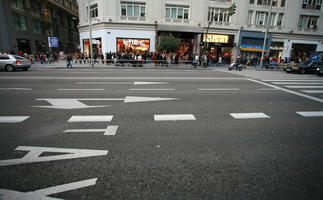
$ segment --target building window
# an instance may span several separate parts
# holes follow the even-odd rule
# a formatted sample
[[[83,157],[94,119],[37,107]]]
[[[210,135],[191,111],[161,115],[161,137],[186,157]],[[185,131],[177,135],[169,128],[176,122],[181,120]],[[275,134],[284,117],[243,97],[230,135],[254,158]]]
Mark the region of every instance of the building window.
[[[270,5],[271,0],[257,0],[257,5],[267,6],[271,6]],[[273,6],[277,6],[278,4],[278,0],[272,0],[272,4]]]
[[[16,8],[23,9],[24,9],[24,1],[22,0],[11,0],[11,6]]]
[[[269,18],[269,24],[267,25],[271,26],[275,26],[276,13],[271,13],[270,17]]]
[[[189,17],[189,6],[182,6],[170,5],[166,5],[166,19],[188,19]]]
[[[94,18],[98,17],[98,5],[97,4],[94,4],[90,5],[90,17],[92,18]]]
[[[267,24],[268,14],[267,12],[256,12],[256,16],[255,23],[257,25],[265,25]]]
[[[248,11],[248,23],[249,25],[252,24],[253,11]]]
[[[282,23],[284,14],[282,13],[280,13],[278,17],[277,24],[277,26],[282,26]]]
[[[13,14],[13,23],[14,27],[16,30],[27,31],[26,21],[26,17],[25,16],[14,13]]]
[[[33,2],[31,2],[31,14],[37,16],[39,16],[40,18],[41,12],[41,8],[40,4]]]
[[[121,2],[121,16],[126,16],[133,17],[131,16],[140,17],[145,17],[146,15],[146,3],[134,2]]]
[[[209,8],[209,14],[208,21],[212,21],[210,20],[217,22],[222,22],[229,23],[230,21],[230,15],[228,13],[229,11],[224,8]]]
[[[321,8],[322,0],[303,0],[302,7],[304,9],[315,9],[320,10]]]
[[[285,7],[286,0],[281,0],[281,7]]]
[[[37,34],[44,34],[43,27],[42,21],[41,23],[39,20],[34,20],[34,19],[32,20],[33,24],[33,32]]]
[[[254,0],[249,0],[249,4],[254,4]]]
[[[299,20],[298,27],[301,28],[309,28],[307,29],[313,28],[313,29],[317,28],[317,24],[319,17],[317,16],[311,16],[305,15],[301,15]]]

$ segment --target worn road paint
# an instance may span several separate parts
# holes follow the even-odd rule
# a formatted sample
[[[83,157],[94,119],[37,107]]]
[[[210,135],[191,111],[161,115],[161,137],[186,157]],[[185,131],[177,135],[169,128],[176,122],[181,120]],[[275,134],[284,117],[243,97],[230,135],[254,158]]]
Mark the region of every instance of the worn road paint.
[[[81,116],[73,116],[67,121],[71,123],[76,122],[111,122],[113,118],[113,115],[85,115]]]
[[[24,121],[29,118],[31,117],[29,116],[0,116],[0,123],[19,123]]]
[[[16,159],[2,160],[0,160],[0,166],[7,166],[24,164],[42,162],[73,159],[80,158],[93,157],[100,156],[104,156],[108,154],[108,151],[104,150],[97,150],[81,149],[59,148],[44,147],[24,146],[20,146],[15,149],[15,150],[22,151],[30,151],[24,157]],[[40,156],[40,155],[45,152],[61,153],[65,153],[67,154],[41,157]]]
[[[263,113],[230,113],[231,116],[236,119],[257,119],[266,118],[270,118],[269,116]]]
[[[298,114],[305,117],[323,117],[323,111],[304,111],[300,112],[295,112]]]
[[[116,135],[117,129],[118,131],[118,126],[108,126],[106,130],[105,131],[104,135],[108,135],[111,136]]]
[[[183,121],[192,120],[196,120],[196,119],[193,114],[173,114],[169,115],[167,114],[164,114],[160,115],[154,115],[154,120],[157,121]]]
[[[0,198],[3,200],[16,200],[20,199],[27,200],[64,200],[54,197],[47,197],[50,195],[61,193],[69,191],[87,187],[95,185],[97,181],[97,178],[92,178],[94,179],[90,179],[82,181],[74,182],[66,184],[51,187],[38,190],[29,192],[22,192],[4,189],[0,189]]]

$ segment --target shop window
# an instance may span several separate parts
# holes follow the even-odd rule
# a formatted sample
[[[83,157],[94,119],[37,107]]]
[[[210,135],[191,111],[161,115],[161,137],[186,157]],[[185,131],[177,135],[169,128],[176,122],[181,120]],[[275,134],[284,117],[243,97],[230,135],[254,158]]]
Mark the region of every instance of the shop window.
[[[33,32],[37,34],[42,34],[44,33],[43,29],[43,25],[42,22],[38,21],[40,20],[33,20],[35,19],[32,20],[33,24]]]
[[[166,5],[166,19],[188,19],[189,17],[189,7],[187,6],[182,6],[170,5]]]
[[[229,23],[230,21],[230,15],[228,13],[229,11],[224,8],[215,8],[211,7],[209,8],[208,21],[221,22]]]
[[[16,8],[23,9],[24,9],[24,0],[11,0],[11,6]]]
[[[17,14],[18,13],[13,13],[13,23],[14,27],[16,30],[27,31],[26,18],[25,16]]]
[[[298,26],[299,28],[316,29],[317,27],[317,22],[319,18],[318,16],[313,16],[301,15],[299,21]]]
[[[123,38],[117,38],[117,51],[120,52],[142,52],[149,51],[150,41],[149,39],[141,39]]]
[[[132,2],[121,2],[121,16],[125,16],[132,17],[132,16],[139,17],[145,17],[146,15],[146,3]]]

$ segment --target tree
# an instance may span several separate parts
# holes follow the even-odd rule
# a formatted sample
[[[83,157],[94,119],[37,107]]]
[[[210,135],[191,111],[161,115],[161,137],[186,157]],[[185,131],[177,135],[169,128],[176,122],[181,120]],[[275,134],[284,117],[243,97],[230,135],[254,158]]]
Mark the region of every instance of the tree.
[[[163,34],[165,35],[161,35],[160,38],[158,50],[161,51],[166,50],[164,51],[171,52],[175,52],[178,48],[180,44],[181,41],[180,38],[178,38],[174,36],[171,34]]]

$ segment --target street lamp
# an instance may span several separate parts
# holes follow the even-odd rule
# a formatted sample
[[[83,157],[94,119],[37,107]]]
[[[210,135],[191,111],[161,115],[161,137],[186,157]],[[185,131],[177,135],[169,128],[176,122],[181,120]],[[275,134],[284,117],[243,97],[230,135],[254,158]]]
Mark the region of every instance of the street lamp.
[[[90,4],[90,0],[88,0],[88,13],[89,27],[89,31],[90,39],[89,37],[90,51],[90,59],[92,69],[94,66],[93,57],[93,53],[92,38],[92,30],[91,17]]]
[[[265,48],[266,42],[268,35],[269,27],[269,23],[272,10],[272,8],[273,0],[271,0],[270,3],[270,7],[269,11],[268,18],[266,25],[266,28],[264,40],[262,51],[261,61],[260,65],[262,68],[263,64],[263,60]]]

